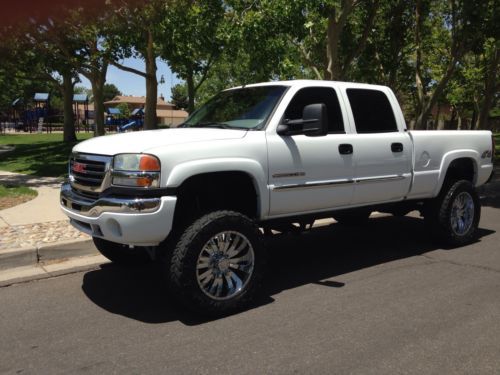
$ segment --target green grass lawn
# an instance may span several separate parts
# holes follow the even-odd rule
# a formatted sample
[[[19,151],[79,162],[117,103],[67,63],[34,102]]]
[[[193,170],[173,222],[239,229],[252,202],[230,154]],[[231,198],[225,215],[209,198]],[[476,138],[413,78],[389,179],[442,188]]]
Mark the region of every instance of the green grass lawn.
[[[28,187],[20,186],[8,186],[0,184],[0,210],[6,209],[28,201],[36,197],[38,192]]]
[[[23,195],[36,196],[37,194],[36,190],[27,187],[21,186],[7,186],[0,184],[0,198],[6,197],[10,197]]]
[[[12,151],[0,153],[0,170],[22,173],[30,175],[57,177],[67,175],[67,166],[69,155],[73,146],[79,142],[71,143],[64,143],[62,140],[62,134],[2,134],[0,137],[0,147],[3,145],[10,145],[16,148]],[[81,141],[92,137],[93,133],[81,133],[77,135],[78,140]]]

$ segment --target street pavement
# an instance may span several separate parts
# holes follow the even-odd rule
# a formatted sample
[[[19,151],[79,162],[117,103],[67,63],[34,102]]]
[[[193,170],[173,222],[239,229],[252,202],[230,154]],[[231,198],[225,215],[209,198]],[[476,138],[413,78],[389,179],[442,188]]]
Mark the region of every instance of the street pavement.
[[[0,288],[0,373],[16,374],[119,373],[156,374],[268,374],[500,374],[500,209],[494,200],[483,208],[479,241],[459,249],[441,249],[430,240],[421,219],[415,216],[402,218],[376,217],[365,226],[351,228],[336,224],[314,229],[309,233],[273,239],[269,244],[270,268],[265,290],[257,305],[239,314],[216,320],[202,319],[177,306],[166,290],[158,265],[139,268],[121,268],[108,263],[95,270]]]

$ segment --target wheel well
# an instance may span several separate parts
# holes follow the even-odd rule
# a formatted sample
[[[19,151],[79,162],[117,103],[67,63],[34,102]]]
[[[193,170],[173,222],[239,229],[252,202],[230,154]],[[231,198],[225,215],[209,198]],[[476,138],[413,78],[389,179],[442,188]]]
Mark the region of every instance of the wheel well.
[[[470,158],[459,158],[451,162],[449,166],[446,174],[445,181],[456,180],[467,180],[474,184],[476,171],[475,173],[475,166],[474,161]]]
[[[189,220],[204,213],[219,209],[228,209],[240,212],[252,218],[257,217],[258,211],[258,195],[252,177],[244,172],[230,171],[228,172],[218,172],[195,175],[189,178],[182,183],[177,190],[177,203],[174,218],[174,225],[180,221]]]

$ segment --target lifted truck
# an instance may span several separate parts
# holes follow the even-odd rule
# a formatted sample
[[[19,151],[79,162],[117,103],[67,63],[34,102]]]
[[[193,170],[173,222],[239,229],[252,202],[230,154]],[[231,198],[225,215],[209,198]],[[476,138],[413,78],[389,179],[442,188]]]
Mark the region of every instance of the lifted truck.
[[[173,291],[187,306],[201,313],[218,315],[233,312],[249,304],[259,290],[266,266],[266,251],[261,237],[273,229],[302,228],[320,218],[332,217],[342,223],[354,223],[365,220],[375,210],[401,215],[416,209],[423,215],[433,236],[449,245],[458,246],[474,240],[480,217],[480,203],[475,188],[487,182],[493,171],[494,146],[491,131],[408,131],[395,95],[388,87],[372,85],[325,81],[285,81],[249,85],[223,91],[195,112],[179,128],[129,133],[95,138],[75,145],[69,164],[69,181],[61,187],[61,207],[76,228],[91,235],[98,250],[113,262],[135,264],[159,257],[166,260],[169,280]]]

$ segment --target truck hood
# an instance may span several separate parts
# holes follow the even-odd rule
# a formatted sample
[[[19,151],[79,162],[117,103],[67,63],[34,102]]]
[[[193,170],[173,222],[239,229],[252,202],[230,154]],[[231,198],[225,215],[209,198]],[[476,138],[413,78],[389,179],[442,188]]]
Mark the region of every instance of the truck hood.
[[[234,139],[243,138],[248,132],[241,130],[220,129],[212,128],[203,129],[199,128],[178,128],[176,129],[169,129],[145,131],[126,133],[96,137],[77,144],[73,149],[74,152],[78,152],[105,155],[113,155],[121,153],[137,153],[146,152],[150,149],[165,146],[176,145],[188,143],[213,141],[217,140]]]

